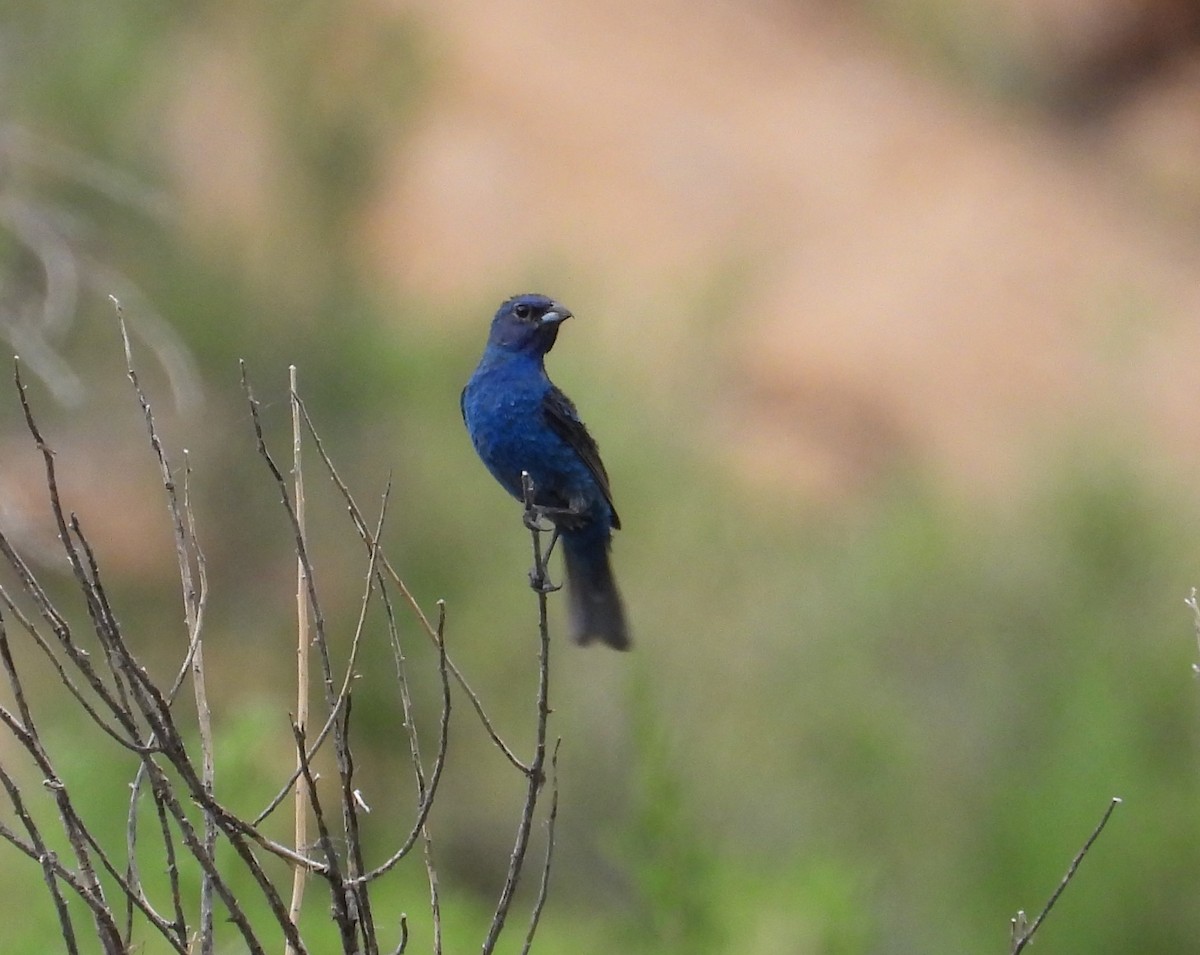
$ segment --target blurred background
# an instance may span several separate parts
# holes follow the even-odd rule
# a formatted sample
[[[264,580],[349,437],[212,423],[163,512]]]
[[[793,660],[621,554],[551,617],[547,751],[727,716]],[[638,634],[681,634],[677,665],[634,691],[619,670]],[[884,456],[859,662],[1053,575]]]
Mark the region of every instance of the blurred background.
[[[554,295],[576,312],[549,364],[602,446],[624,525],[614,552],[637,643],[631,656],[569,648],[556,599],[553,700],[562,794],[553,888],[536,951],[831,953],[1004,952],[1016,910],[1038,911],[1113,795],[1126,800],[1038,937],[1047,953],[1187,952],[1200,936],[1196,646],[1184,598],[1197,579],[1200,445],[1200,9],[1190,0],[608,0],[451,0],[164,4],[34,0],[6,9],[0,31],[0,331],[21,359],[70,504],[89,527],[128,633],[154,674],[169,681],[185,646],[169,525],[107,296],[119,297],[134,336],[135,357],[173,456],[189,448],[198,521],[211,581],[206,650],[218,741],[217,788],[236,809],[255,812],[291,765],[294,557],[279,498],[255,450],[237,362],[244,358],[279,455],[286,457],[288,364],[344,477],[369,512],[393,477],[387,548],[426,611],[446,599],[450,650],[516,747],[532,738],[537,620],[519,511],[473,457],[457,403],[501,299],[530,289]],[[501,883],[524,789],[459,697],[443,794],[431,818],[450,951],[479,945]],[[366,649],[355,707],[362,786],[381,859],[410,824],[413,795],[389,654],[379,629]],[[63,579],[37,458],[12,389],[0,405],[0,520],[48,582]],[[335,646],[347,647],[366,563],[334,491],[313,469],[309,508],[319,586]],[[98,759],[49,678],[42,705],[50,746],[122,834],[128,759]],[[0,894],[28,917],[0,925],[5,951],[42,952],[59,931],[37,867],[3,847]],[[377,918],[411,917],[417,948],[428,945],[427,889],[416,861],[379,895]],[[430,651],[406,618],[423,729],[435,729],[438,692]]]

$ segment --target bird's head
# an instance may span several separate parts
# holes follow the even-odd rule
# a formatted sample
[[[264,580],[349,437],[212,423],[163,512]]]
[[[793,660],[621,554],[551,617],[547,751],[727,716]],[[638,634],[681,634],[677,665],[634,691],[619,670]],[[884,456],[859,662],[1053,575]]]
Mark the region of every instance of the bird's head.
[[[537,294],[522,294],[510,298],[501,305],[492,322],[489,343],[509,350],[539,355],[544,355],[553,347],[561,322],[573,316],[566,307],[543,295]]]

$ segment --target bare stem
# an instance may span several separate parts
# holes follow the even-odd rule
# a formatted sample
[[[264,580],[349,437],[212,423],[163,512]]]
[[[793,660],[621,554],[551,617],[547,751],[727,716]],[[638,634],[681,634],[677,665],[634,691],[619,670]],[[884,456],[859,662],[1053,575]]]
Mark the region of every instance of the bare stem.
[[[525,779],[525,795],[507,873],[483,951],[492,952],[510,912],[528,853],[550,758],[554,778],[546,828],[546,855],[523,949],[529,951],[548,893],[557,809],[557,747],[548,755],[549,679],[548,579],[540,527],[532,535],[540,633],[534,753],[527,764],[518,759],[495,731],[479,699],[450,660],[446,648],[446,606],[439,601],[436,623],[430,623],[380,548],[392,485],[383,493],[377,519],[369,526],[322,448],[297,392],[296,370],[290,374],[292,458],[291,476],[283,474],[267,449],[257,402],[242,371],[259,454],[270,469],[291,529],[296,562],[297,696],[291,723],[296,752],[295,773],[266,811],[282,803],[295,787],[292,845],[276,842],[216,797],[212,719],[205,684],[203,632],[209,581],[191,502],[192,466],[184,449],[181,473],[173,470],[135,368],[130,339],[118,304],[118,317],[128,376],[139,404],[163,489],[175,543],[187,641],[182,664],[160,684],[137,658],[123,630],[83,524],[60,500],[55,455],[39,428],[17,364],[14,378],[27,427],[41,455],[50,511],[85,618],[65,615],[8,539],[0,532],[0,558],[16,575],[12,593],[0,582],[0,659],[11,703],[0,706],[0,725],[50,795],[60,831],[49,832],[38,801],[21,792],[19,776],[0,764],[0,800],[7,800],[7,819],[0,820],[0,839],[38,864],[58,918],[64,950],[72,955],[89,945],[108,955],[121,955],[147,945],[134,931],[148,928],[181,955],[212,955],[218,931],[237,932],[239,950],[258,955],[281,933],[287,955],[307,955],[299,927],[308,876],[326,883],[343,953],[378,955],[380,949],[370,895],[372,886],[420,844],[428,883],[435,955],[443,949],[439,882],[429,818],[446,764],[454,679],[468,696],[491,740]],[[352,701],[360,653],[381,617],[393,649],[416,792],[412,829],[384,862],[367,871],[368,848],[361,823],[371,808],[356,785],[355,753],[350,746]],[[35,720],[41,700],[28,696],[9,631],[30,640],[30,653],[51,665],[65,697],[92,735],[137,763],[130,790],[123,859],[109,852],[87,820],[88,800],[60,776]],[[307,427],[368,551],[360,599],[347,658],[335,667],[311,561],[301,442]],[[435,737],[423,754],[396,612],[406,602],[435,648],[442,706]],[[200,730],[194,737],[175,718],[176,695],[191,682]],[[332,743],[337,783],[320,783],[314,759],[326,738]],[[155,877],[144,882],[137,856],[153,852]],[[91,918],[95,940],[79,939],[78,911]],[[409,922],[401,915],[396,955],[408,949]],[[308,702],[318,680],[326,710],[315,716]],[[293,868],[288,878],[264,854],[284,860]],[[183,889],[194,881],[201,885],[198,905]]]
[[[318,453],[347,506],[350,515],[360,536],[368,548],[378,547],[377,539],[372,536],[361,511],[326,451],[314,424],[301,402],[301,409],[308,429],[314,440]],[[478,695],[471,687],[458,667],[448,658],[447,665],[450,673],[466,695],[492,742],[514,767],[524,772],[528,769],[520,760],[495,729]],[[380,563],[410,609],[417,618],[428,638],[436,644],[438,639],[436,630],[405,583],[386,556],[381,554]]]
[[[304,772],[307,756],[303,747],[308,723],[308,699],[309,685],[308,652],[310,637],[308,594],[307,590],[308,580],[304,561],[297,557],[296,613],[297,617],[296,678],[296,737],[298,741],[297,772]],[[293,477],[295,498],[296,520],[301,537],[306,536],[305,500],[302,465],[300,424],[297,398],[297,369],[293,364],[289,369],[289,381],[292,398]],[[297,852],[303,852],[308,842],[307,827],[309,808],[309,786],[296,786],[294,792],[294,825],[293,844]],[[289,916],[293,923],[298,922],[303,902],[306,874],[304,869],[298,866],[293,869],[292,892],[289,907]],[[285,948],[286,955],[296,955],[290,941]]]
[[[555,841],[555,829],[557,817],[559,795],[557,774],[558,752],[561,741],[561,737],[556,740],[551,757],[551,802],[546,824],[546,852],[536,901],[532,911],[530,921],[521,955],[528,955],[532,945],[539,923],[541,914],[548,896],[549,885]]]
[[[537,519],[533,482],[527,473],[522,473],[525,509],[525,522],[530,531],[534,563],[530,576],[531,586],[537,596],[539,616],[538,680],[534,755],[526,770],[526,794],[506,877],[482,950],[482,955],[491,955],[507,919],[523,868],[539,796],[544,780],[548,719],[551,711],[548,704],[549,682],[549,650],[550,646],[547,603],[548,594],[552,591],[541,543],[542,529]]]
[[[1042,923],[1074,877],[1079,866],[1104,829],[1115,809],[1123,801],[1118,797],[1113,797],[1104,812],[1100,820],[1082,847],[1074,857],[1066,873],[1041,912],[1032,923],[1028,923],[1024,912],[1020,911],[1011,921],[1012,939],[1011,955],[1018,955],[1032,940]]]

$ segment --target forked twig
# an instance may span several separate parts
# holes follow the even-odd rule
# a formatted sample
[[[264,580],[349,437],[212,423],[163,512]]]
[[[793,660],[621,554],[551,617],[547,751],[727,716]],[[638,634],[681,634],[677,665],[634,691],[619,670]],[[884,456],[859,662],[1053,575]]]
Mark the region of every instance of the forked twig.
[[[439,673],[441,678],[442,706],[437,754],[427,783],[421,759],[411,702],[401,654],[389,603],[389,627],[397,663],[397,678],[400,689],[404,722],[410,745],[410,757],[416,777],[419,803],[414,824],[400,846],[385,862],[354,880],[355,884],[373,881],[391,869],[410,852],[417,840],[425,831],[426,823],[444,767],[448,747],[449,723],[451,708],[448,663],[443,632],[445,618],[444,605],[439,600],[439,627],[435,632],[439,656]],[[436,878],[431,875],[431,882],[436,884]]]
[[[390,480],[373,526],[369,526],[325,452],[297,393],[295,369],[291,373],[293,467],[290,485],[266,447],[259,408],[242,370],[260,455],[272,473],[291,527],[297,566],[297,708],[291,723],[296,752],[296,772],[267,811],[280,803],[295,784],[297,805],[294,846],[280,845],[215,797],[213,733],[205,685],[203,633],[208,580],[191,501],[192,466],[184,449],[182,476],[177,480],[134,366],[131,343],[118,302],[118,320],[128,376],[137,398],[164,491],[178,561],[187,641],[183,661],[171,683],[155,681],[127,642],[84,525],[60,500],[54,452],[41,433],[17,364],[14,378],[27,427],[41,455],[52,517],[86,618],[64,615],[7,538],[0,532],[0,556],[17,575],[13,594],[0,585],[0,665],[8,679],[12,709],[0,704],[0,728],[12,738],[53,799],[61,832],[48,833],[14,775],[0,764],[0,799],[7,797],[9,819],[0,820],[0,838],[39,865],[58,918],[65,951],[74,955],[83,944],[71,912],[72,894],[87,908],[101,952],[121,955],[142,945],[135,927],[158,933],[173,952],[204,955],[216,949],[216,932],[226,925],[239,936],[239,950],[266,955],[265,939],[283,938],[288,953],[308,952],[299,927],[303,879],[311,872],[327,884],[343,953],[379,954],[370,888],[421,843],[429,889],[435,954],[443,947],[439,884],[428,820],[447,761],[453,678],[465,691],[491,740],[525,778],[525,795],[508,869],[482,951],[492,953],[509,916],[528,851],[550,760],[551,796],[546,822],[546,855],[522,951],[529,952],[548,894],[558,802],[557,744],[548,752],[549,643],[546,562],[539,528],[532,533],[539,625],[535,752],[526,765],[499,737],[479,699],[448,657],[445,604],[439,601],[436,625],[425,616],[380,547],[391,493]],[[391,643],[416,789],[415,811],[410,831],[384,862],[368,870],[361,813],[370,811],[356,784],[350,720],[359,654],[381,614]],[[136,760],[125,832],[124,859],[111,854],[84,817],[87,806],[59,775],[34,721],[40,699],[28,697],[8,630],[30,637],[35,658],[48,660],[68,697],[100,732]],[[336,673],[311,562],[300,446],[303,427],[308,429],[367,549],[366,573],[345,667]],[[435,744],[423,755],[396,614],[398,591],[435,647],[442,701]],[[302,662],[316,648],[324,695],[323,727],[315,737],[309,733],[308,682]],[[324,740],[330,739],[338,777],[323,806],[313,760]],[[175,697],[190,676],[199,720],[199,735],[185,733],[174,712]],[[295,866],[291,905],[280,892],[286,880],[263,863],[267,852]],[[139,818],[147,819],[140,837],[156,854],[154,867],[139,868]],[[400,916],[396,955],[406,952],[410,936],[407,917]],[[153,799],[154,827],[139,807],[139,794]],[[315,819],[316,845],[306,844],[304,820]],[[200,883],[200,901],[185,897],[185,885]],[[341,832],[337,832],[331,794],[341,806]],[[105,894],[121,898],[116,910]],[[59,858],[52,846],[69,846]]]
[[[320,456],[331,479],[339,490],[357,530],[367,548],[378,547],[377,538],[373,537],[360,509],[325,449],[323,442],[302,401],[301,411],[310,434],[313,438]],[[483,726],[492,741],[514,767],[524,772],[528,770],[495,729],[478,695],[452,660],[448,660],[449,671],[468,698]],[[436,630],[403,580],[385,555],[381,555],[381,564],[393,583],[420,623],[428,638],[436,644],[437,638]]]
[[[133,362],[131,345],[121,303],[113,296],[109,296],[116,310],[128,376],[145,420],[150,444],[158,464],[175,542],[188,644],[185,661],[167,699],[172,700],[185,672],[191,672],[201,753],[201,781],[210,798],[215,794],[215,760],[210,708],[208,703],[201,636],[207,599],[206,564],[195,534],[195,522],[190,501],[190,465],[184,450],[183,500],[181,505],[163,444],[158,433],[150,404],[142,388]],[[205,876],[201,883],[200,915],[198,936],[201,955],[212,955],[215,942],[214,934],[213,885]],[[140,767],[133,789],[129,819],[129,866],[132,877],[137,875],[134,847],[136,840],[136,813],[134,807],[143,773]],[[206,814],[204,822],[204,845],[210,855],[216,852],[217,826],[211,814]],[[172,889],[177,916],[183,913],[177,874],[171,867]],[[193,576],[193,557],[197,570]]]

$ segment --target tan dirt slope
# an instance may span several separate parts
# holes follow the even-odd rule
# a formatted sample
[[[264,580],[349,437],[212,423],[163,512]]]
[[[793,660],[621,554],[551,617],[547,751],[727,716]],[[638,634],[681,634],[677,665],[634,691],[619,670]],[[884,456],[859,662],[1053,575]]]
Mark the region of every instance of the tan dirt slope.
[[[415,135],[398,144],[391,174],[367,228],[380,270],[404,287],[487,300],[497,287],[518,289],[545,263],[573,263],[590,312],[639,325],[637,338],[605,330],[608,347],[624,353],[647,341],[669,353],[689,348],[689,337],[722,329],[715,383],[694,389],[708,437],[735,468],[775,484],[826,493],[853,486],[900,458],[916,460],[969,489],[999,491],[1069,435],[1090,430],[1167,464],[1194,466],[1200,449],[1200,240],[1195,229],[1150,204],[1137,181],[1108,159],[1091,131],[1086,145],[1045,118],[973,100],[832,4],[635,1],[440,0],[418,6],[438,54],[433,89]],[[697,315],[709,301],[718,315]]]

